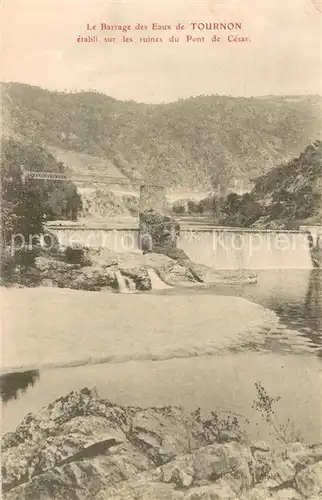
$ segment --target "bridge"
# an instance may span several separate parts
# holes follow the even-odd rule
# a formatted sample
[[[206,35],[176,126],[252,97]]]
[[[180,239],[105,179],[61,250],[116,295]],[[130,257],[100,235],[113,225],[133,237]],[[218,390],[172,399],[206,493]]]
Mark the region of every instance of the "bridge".
[[[136,185],[140,186],[144,182],[141,180],[131,180],[125,177],[115,177],[106,175],[90,173],[80,174],[75,174],[73,173],[67,174],[56,172],[52,172],[30,171],[23,170],[23,177],[26,178],[37,180],[65,181],[84,182],[94,183],[97,182],[109,184],[117,184]]]
[[[96,184],[136,186],[140,192],[140,212],[152,208],[163,211],[166,209],[166,193],[165,186],[145,181],[141,179],[132,180],[125,177],[118,177],[100,174],[92,173],[79,174],[71,173],[68,174],[57,172],[30,171],[22,169],[22,174],[23,180],[27,179],[36,180],[65,181],[82,182]]]

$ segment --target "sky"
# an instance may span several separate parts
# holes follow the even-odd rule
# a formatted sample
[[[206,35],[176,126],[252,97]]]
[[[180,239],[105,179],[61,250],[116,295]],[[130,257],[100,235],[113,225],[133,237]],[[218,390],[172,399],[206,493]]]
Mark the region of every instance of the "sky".
[[[322,94],[321,72],[322,8],[318,0],[35,0],[3,0],[1,15],[2,27],[2,81],[22,82],[57,90],[82,90],[93,89],[119,99],[153,103],[172,101],[190,96],[214,94],[240,96],[311,94]],[[86,29],[87,23],[99,25],[103,22],[110,24],[130,24],[133,28],[137,21],[150,27],[153,22],[175,26],[179,22],[187,26],[179,43],[170,43],[167,38],[176,32],[147,31],[143,35],[133,31],[125,35],[134,38],[134,43],[77,43],[77,37],[96,33],[101,39],[105,36],[121,36],[120,31],[115,34],[99,31],[89,33]],[[210,31],[194,32],[193,36],[205,36],[205,43],[187,43],[184,38],[191,33],[190,22],[242,22],[242,31],[231,31],[232,34],[250,38],[252,42],[240,43],[228,43],[227,32]],[[164,43],[145,44],[138,41],[139,36],[163,36]],[[211,36],[215,33],[221,37],[221,43],[211,42]]]

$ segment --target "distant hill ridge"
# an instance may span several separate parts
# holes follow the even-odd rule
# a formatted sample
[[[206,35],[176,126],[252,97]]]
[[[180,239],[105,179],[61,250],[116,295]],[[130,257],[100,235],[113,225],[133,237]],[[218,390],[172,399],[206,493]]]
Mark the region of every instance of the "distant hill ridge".
[[[121,101],[97,92],[63,93],[53,92],[29,85],[16,83],[3,83],[3,119],[6,132],[42,145],[60,158],[64,158],[74,172],[83,173],[84,162],[75,160],[79,154],[86,155],[87,168],[107,174],[112,170],[132,179],[141,178],[155,181],[171,186],[199,189],[209,189],[215,184],[225,187],[238,178],[247,183],[264,174],[283,161],[288,161],[305,149],[306,145],[321,137],[321,96],[266,96],[262,98],[239,98],[214,95],[196,97],[165,104],[152,105],[130,101]]]

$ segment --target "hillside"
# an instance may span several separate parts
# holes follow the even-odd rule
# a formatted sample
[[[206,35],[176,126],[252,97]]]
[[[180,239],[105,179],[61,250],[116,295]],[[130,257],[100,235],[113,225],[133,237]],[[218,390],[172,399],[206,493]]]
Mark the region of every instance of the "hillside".
[[[66,93],[52,92],[24,84],[3,84],[3,98],[5,130],[38,143],[71,159],[73,171],[82,170],[82,162],[73,161],[73,154],[91,155],[94,166],[88,165],[89,169],[107,173],[111,168],[132,179],[142,177],[147,180],[152,179],[170,186],[206,189],[220,185],[223,191],[238,178],[249,186],[251,180],[268,171],[276,165],[288,160],[301,152],[307,144],[319,138],[321,127],[320,115],[321,107],[321,96],[310,96],[290,99],[285,97],[237,98],[213,95],[191,98],[167,104],[151,105],[129,101],[120,101],[96,92]]]
[[[211,195],[198,203],[188,202],[188,210],[193,214],[207,213],[212,219],[212,223],[220,224],[225,226],[294,229],[304,224],[321,225],[322,221],[322,141],[316,141],[310,145],[297,157],[286,163],[276,167],[257,179],[252,190],[242,195],[232,192],[227,196],[220,198]],[[176,213],[184,213],[182,200],[172,207]]]
[[[267,220],[297,221],[315,224],[322,224],[322,141],[316,141],[308,147],[300,156],[285,164],[273,169],[257,180],[251,194],[255,200],[259,202],[265,211]]]

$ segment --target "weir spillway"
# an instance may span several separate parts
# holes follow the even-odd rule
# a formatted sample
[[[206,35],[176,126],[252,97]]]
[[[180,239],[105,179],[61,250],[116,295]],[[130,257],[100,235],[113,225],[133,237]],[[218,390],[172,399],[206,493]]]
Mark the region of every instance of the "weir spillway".
[[[216,269],[309,269],[313,268],[307,231],[261,230],[230,228],[186,228],[181,229],[177,244],[194,262],[206,265]],[[123,253],[130,252],[141,252],[141,240],[138,227],[106,227],[102,225],[55,225],[47,224],[48,229],[55,234],[62,246],[78,244],[94,248],[103,248]]]
[[[178,241],[178,246],[183,249],[192,260],[198,263],[207,265],[214,268],[223,269],[307,269],[312,267],[309,244],[306,233],[296,232],[253,231],[220,230],[191,232],[182,231]]]

